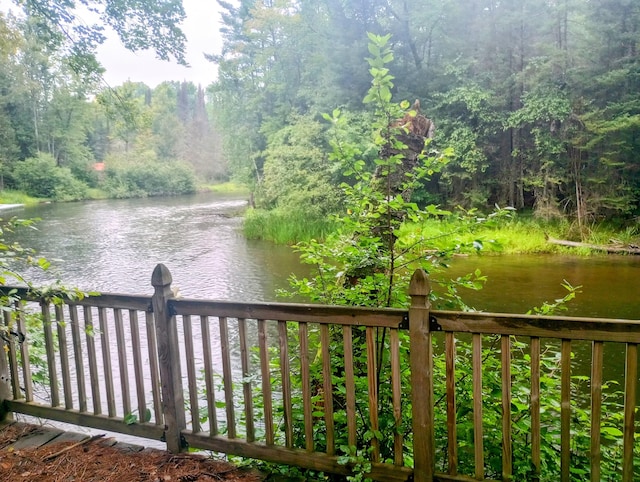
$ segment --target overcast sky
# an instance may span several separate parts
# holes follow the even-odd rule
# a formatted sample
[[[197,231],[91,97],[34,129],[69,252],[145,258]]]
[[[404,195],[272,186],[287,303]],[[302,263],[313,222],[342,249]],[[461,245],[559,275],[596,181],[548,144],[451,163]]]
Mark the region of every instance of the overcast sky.
[[[191,81],[204,87],[216,80],[216,66],[204,58],[204,53],[219,53],[221,49],[220,24],[220,18],[218,10],[218,4],[216,0],[182,0],[187,17],[182,27],[187,39],[187,46],[186,57],[190,67],[183,67],[174,62],[167,62],[156,60],[153,52],[141,52],[133,53],[127,50],[121,45],[117,35],[113,34],[98,50],[98,59],[106,69],[104,76],[105,81],[112,87],[119,85],[127,80],[143,82],[153,88],[163,81]]]

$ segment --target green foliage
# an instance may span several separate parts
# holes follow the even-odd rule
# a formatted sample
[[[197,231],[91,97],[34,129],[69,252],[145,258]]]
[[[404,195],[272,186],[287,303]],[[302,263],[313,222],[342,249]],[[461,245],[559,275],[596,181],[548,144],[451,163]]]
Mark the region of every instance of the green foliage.
[[[36,157],[27,159],[17,164],[13,171],[13,177],[18,188],[33,197],[45,198],[64,201],[82,199],[86,197],[87,185],[75,178],[69,169],[57,167],[56,163],[52,156],[48,154],[41,153]]]
[[[181,163],[144,162],[133,164],[122,164],[109,167],[106,171],[106,178],[102,186],[107,191],[111,197],[120,198],[153,196],[187,194],[195,193],[195,177],[191,168]]]
[[[336,181],[327,160],[324,147],[326,144],[323,126],[318,122],[308,117],[293,116],[292,124],[284,127],[269,136],[269,144],[264,153],[265,157],[262,180],[258,187],[258,195],[256,201],[261,207],[290,211],[305,212],[310,219],[322,218],[336,210],[341,195],[335,187]]]
[[[267,211],[258,209],[253,209],[246,211],[243,221],[243,233],[249,239],[259,239],[272,241],[278,244],[292,244],[313,239],[324,239],[334,230],[335,224],[332,219],[322,216],[313,216],[303,210],[291,207],[287,209],[279,209]]]

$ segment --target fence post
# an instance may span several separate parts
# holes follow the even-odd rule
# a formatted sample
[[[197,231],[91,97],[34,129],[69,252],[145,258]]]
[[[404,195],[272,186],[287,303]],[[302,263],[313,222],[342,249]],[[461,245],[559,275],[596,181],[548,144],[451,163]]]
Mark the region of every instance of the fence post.
[[[429,323],[430,311],[430,304],[429,300],[430,286],[428,276],[424,270],[418,269],[414,273],[411,279],[409,290],[411,301],[409,312],[411,387],[412,415],[412,425],[414,441],[414,482],[433,482],[435,467],[435,441],[434,418],[433,379],[433,349]]]
[[[173,297],[171,289],[172,275],[164,264],[158,264],[153,271],[151,283],[154,288],[154,294],[152,300],[152,305],[156,327],[156,333],[162,397],[162,407],[165,426],[166,449],[173,453],[178,453],[185,448],[182,437],[181,431],[186,428],[184,403],[179,352],[178,336],[175,316],[170,313],[168,307],[168,300]]]
[[[6,343],[4,339],[0,336],[0,422],[11,418],[11,413],[7,410],[4,401],[12,399],[12,391],[11,378],[7,354],[5,347]],[[0,327],[0,331],[4,328]]]

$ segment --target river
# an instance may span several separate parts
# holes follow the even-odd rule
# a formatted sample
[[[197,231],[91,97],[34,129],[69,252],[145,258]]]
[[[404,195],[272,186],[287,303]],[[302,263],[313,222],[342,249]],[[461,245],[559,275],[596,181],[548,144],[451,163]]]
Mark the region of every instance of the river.
[[[45,274],[32,269],[28,276],[38,284],[60,279],[66,285],[89,291],[141,294],[152,294],[150,279],[155,264],[164,263],[170,270],[182,296],[242,301],[276,301],[276,289],[286,287],[289,274],[305,272],[292,248],[244,239],[241,230],[241,214],[247,199],[225,195],[201,194],[186,197],[96,201],[73,203],[44,204],[5,212],[4,217],[40,218],[36,230],[25,229],[17,233],[15,239],[53,262],[53,268]],[[567,315],[640,319],[640,256],[606,256],[584,257],[539,255],[485,256],[454,258],[450,271],[452,278],[479,269],[489,277],[485,288],[479,292],[469,291],[462,295],[471,306],[484,311],[524,312],[531,308],[564,296],[563,280],[581,288],[576,300],[569,304]]]

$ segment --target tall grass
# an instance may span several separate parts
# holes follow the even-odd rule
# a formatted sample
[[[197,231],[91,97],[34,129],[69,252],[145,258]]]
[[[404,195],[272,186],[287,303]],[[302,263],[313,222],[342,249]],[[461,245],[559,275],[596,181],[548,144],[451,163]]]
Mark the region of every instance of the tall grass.
[[[34,205],[45,200],[36,198],[29,196],[23,192],[6,189],[0,191],[0,204],[15,204]]]
[[[249,209],[246,213],[243,226],[245,236],[250,239],[260,239],[272,241],[278,244],[292,244],[313,239],[323,239],[336,228],[334,222],[327,218],[312,218],[306,212],[291,210],[276,210],[268,211],[257,209]]]

